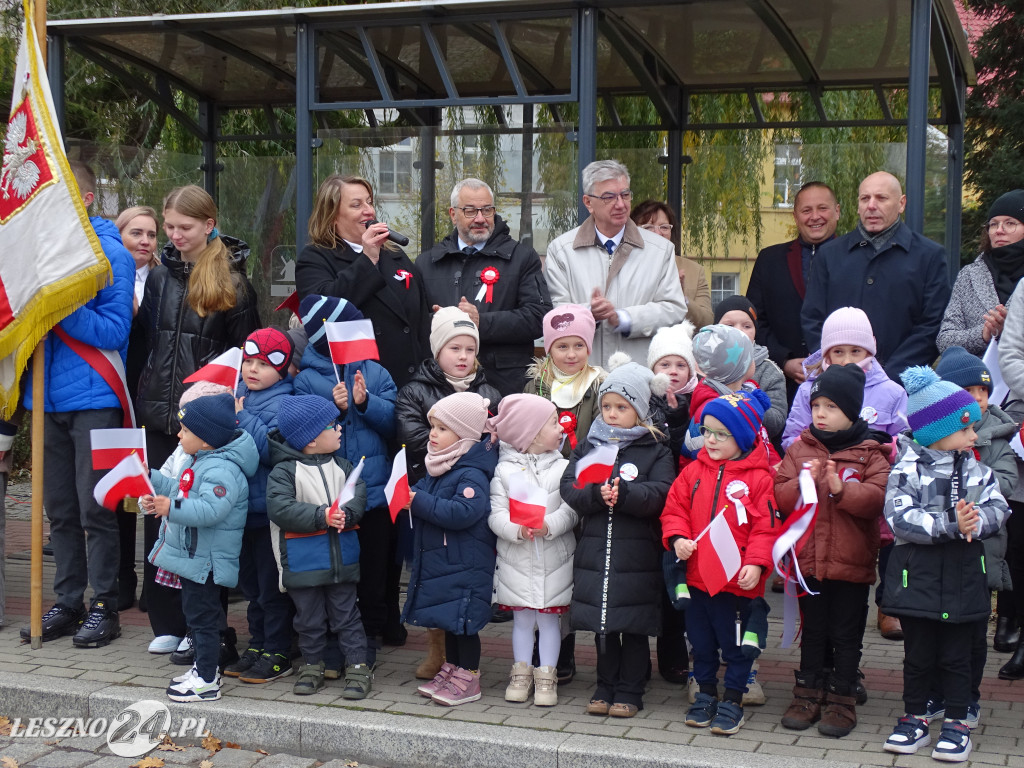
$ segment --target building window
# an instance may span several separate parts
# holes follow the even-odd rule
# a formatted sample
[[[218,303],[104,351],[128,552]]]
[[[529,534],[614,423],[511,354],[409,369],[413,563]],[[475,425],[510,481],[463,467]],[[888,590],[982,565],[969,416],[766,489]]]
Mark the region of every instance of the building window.
[[[780,144],[775,145],[773,207],[782,208],[791,208],[794,204],[796,194],[799,190],[801,165],[800,152],[800,145],[796,143]]]
[[[412,191],[412,154],[408,152],[382,152],[379,156],[379,194],[405,194]]]
[[[723,300],[739,293],[739,273],[712,273],[711,280],[711,297],[713,310]]]

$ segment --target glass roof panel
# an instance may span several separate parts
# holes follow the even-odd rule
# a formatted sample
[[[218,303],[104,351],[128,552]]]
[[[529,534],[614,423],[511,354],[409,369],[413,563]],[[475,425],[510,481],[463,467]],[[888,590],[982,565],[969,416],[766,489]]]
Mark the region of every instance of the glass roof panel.
[[[567,17],[558,18],[510,20],[502,23],[505,35],[518,63],[519,70],[528,92],[533,93],[567,93],[571,91],[572,59],[572,20]]]
[[[316,81],[318,89],[319,99],[323,101],[377,101],[381,96],[362,46],[357,36],[346,31],[319,32],[316,37],[317,71]]]

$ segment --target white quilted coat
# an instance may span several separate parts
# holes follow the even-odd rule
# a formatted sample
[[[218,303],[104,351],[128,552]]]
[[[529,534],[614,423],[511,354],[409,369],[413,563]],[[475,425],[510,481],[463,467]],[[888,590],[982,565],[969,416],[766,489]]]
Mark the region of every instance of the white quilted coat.
[[[505,443],[500,443],[500,459],[491,482],[491,511],[488,525],[498,537],[493,602],[515,607],[544,608],[569,605],[572,596],[573,574],[573,556],[576,545],[573,529],[577,521],[577,514],[560,497],[559,484],[568,461],[555,451],[539,455],[521,453]],[[547,535],[534,541],[519,538],[519,525],[510,522],[508,486],[512,473],[527,471],[530,483],[546,490],[548,494],[545,518],[549,531]]]

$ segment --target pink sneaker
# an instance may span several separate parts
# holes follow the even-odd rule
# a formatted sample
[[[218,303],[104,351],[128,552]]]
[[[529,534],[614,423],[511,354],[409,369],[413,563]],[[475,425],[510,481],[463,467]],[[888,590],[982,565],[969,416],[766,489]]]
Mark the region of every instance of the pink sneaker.
[[[437,690],[432,696],[433,702],[448,706],[453,706],[481,699],[481,690],[479,673],[475,674],[463,668],[455,668],[448,678]]]
[[[452,663],[444,662],[436,676],[431,681],[418,686],[417,691],[419,694],[428,698],[432,698],[439,688],[445,684],[456,668]]]

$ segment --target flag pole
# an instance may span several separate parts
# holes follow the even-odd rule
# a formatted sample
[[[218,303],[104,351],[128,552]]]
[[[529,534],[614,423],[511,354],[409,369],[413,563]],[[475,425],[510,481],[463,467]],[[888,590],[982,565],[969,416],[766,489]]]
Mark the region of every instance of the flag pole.
[[[32,367],[33,389],[31,434],[32,440],[32,483],[30,589],[30,635],[31,649],[36,650],[42,648],[42,585],[43,491],[44,443],[44,406],[45,364],[44,337],[34,350]],[[33,21],[37,41],[46,41],[47,0],[33,3]],[[47,57],[46,45],[39,45],[45,66]]]

